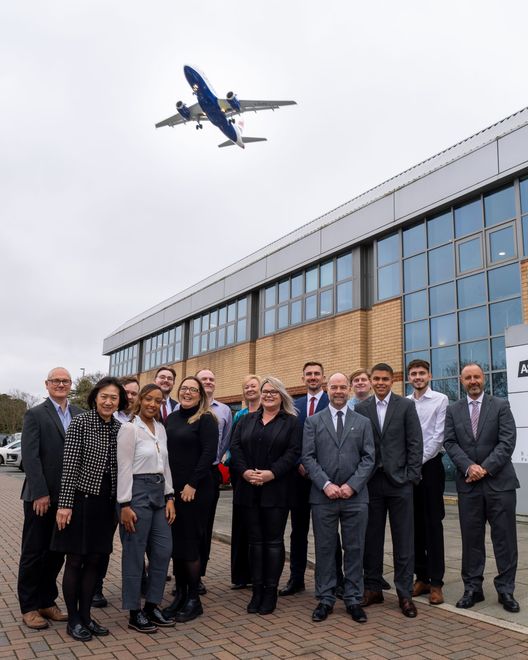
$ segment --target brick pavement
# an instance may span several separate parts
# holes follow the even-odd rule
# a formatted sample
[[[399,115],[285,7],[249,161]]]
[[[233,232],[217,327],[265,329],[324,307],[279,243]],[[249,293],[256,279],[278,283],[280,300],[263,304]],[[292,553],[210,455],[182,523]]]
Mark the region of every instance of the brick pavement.
[[[195,621],[160,631],[151,636],[129,631],[126,626],[126,614],[119,609],[120,591],[120,544],[117,538],[105,590],[110,602],[109,607],[94,612],[99,621],[111,629],[110,635],[85,644],[75,642],[65,634],[65,624],[55,624],[46,631],[32,631],[21,625],[16,596],[16,579],[22,519],[22,510],[19,495],[22,480],[4,470],[0,474],[0,545],[3,559],[0,583],[0,658],[55,658],[63,660],[86,658],[130,660],[134,658],[183,658],[196,657],[226,660],[233,658],[366,658],[373,660],[403,657],[413,660],[420,658],[528,658],[528,635],[462,616],[453,612],[418,603],[419,614],[416,620],[405,619],[398,610],[395,597],[388,593],[385,603],[368,609],[369,621],[364,625],[355,624],[346,613],[340,601],[326,623],[312,624],[310,616],[315,603],[313,596],[313,575],[309,572],[306,592],[287,599],[280,599],[278,609],[271,616],[247,615],[245,609],[249,596],[249,591],[230,591],[229,586],[229,546],[218,542],[214,543],[207,579],[208,593],[203,599],[205,614]]]

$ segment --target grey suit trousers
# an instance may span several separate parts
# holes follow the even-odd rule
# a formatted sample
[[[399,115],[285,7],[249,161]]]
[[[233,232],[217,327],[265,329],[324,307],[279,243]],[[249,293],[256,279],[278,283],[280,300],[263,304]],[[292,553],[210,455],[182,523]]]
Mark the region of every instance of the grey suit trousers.
[[[143,574],[144,558],[146,552],[149,561],[145,601],[159,605],[162,601],[172,549],[172,536],[170,527],[165,516],[164,481],[162,475],[134,475],[131,507],[137,515],[134,533],[128,533],[120,524],[120,533],[122,544],[122,608],[128,610],[136,610],[141,608],[141,583]]]
[[[344,601],[346,605],[359,605],[363,597],[363,562],[364,542],[368,517],[368,504],[359,502],[353,498],[347,499],[329,500],[327,504],[312,504],[312,516],[316,556],[315,579],[316,596],[320,602],[333,607],[336,599],[335,592],[337,580],[335,556],[339,525],[341,529],[341,539],[344,556]]]

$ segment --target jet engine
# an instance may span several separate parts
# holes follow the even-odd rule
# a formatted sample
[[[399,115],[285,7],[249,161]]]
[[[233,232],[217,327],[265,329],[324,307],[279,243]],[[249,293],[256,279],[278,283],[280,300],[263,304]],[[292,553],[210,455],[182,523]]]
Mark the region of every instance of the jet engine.
[[[190,120],[191,116],[190,110],[187,106],[186,104],[179,100],[176,104],[176,108],[178,112],[182,117],[185,121],[186,121]]]
[[[231,91],[229,91],[226,96],[226,98],[228,102],[232,109],[238,112],[240,112],[241,107],[236,95]]]

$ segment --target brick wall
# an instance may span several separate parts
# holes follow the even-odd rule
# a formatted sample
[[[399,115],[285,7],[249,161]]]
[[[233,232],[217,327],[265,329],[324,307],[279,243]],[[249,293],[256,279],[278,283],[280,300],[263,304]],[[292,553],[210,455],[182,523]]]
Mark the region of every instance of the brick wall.
[[[402,311],[402,301],[400,297],[373,306],[369,313],[368,334],[368,368],[379,362],[386,362],[394,369],[395,379],[394,392],[403,394],[403,334]]]

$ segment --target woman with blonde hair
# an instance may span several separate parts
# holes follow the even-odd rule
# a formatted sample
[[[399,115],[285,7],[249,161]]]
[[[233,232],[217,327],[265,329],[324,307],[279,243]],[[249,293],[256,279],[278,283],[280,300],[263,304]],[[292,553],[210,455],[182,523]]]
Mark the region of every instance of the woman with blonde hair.
[[[168,455],[175,495],[176,520],[172,526],[173,542],[173,563],[176,582],[175,599],[163,612],[164,616],[182,622],[190,621],[203,613],[198,591],[201,571],[200,547],[207,528],[208,515],[214,498],[213,480],[211,467],[216,457],[218,441],[218,426],[215,416],[210,412],[207,395],[201,382],[195,377],[185,377],[179,386],[177,396],[180,407],[168,416],[166,424]]]
[[[239,476],[235,491],[235,503],[243,508],[249,539],[249,552],[253,594],[247,608],[249,613],[269,614],[275,610],[277,599],[277,586],[283,569],[285,556],[284,534],[291,497],[292,478],[300,452],[302,430],[297,421],[297,414],[290,396],[281,381],[268,375],[262,380],[260,388],[261,403],[257,411],[243,416],[238,423],[233,434],[231,447],[233,468]]]

